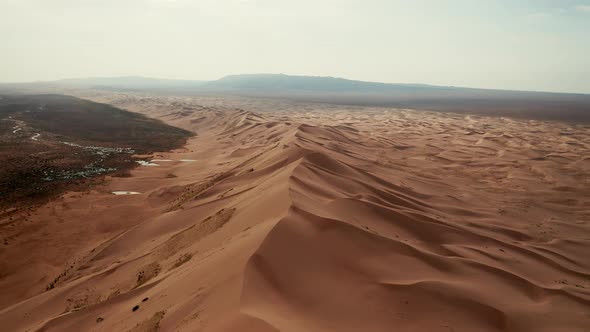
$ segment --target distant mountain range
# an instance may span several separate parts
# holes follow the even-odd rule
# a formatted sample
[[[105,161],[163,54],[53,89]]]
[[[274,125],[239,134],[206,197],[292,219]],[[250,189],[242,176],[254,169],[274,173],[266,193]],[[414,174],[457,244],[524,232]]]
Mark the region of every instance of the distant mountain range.
[[[90,88],[153,92],[189,95],[234,95],[250,97],[279,98],[310,102],[406,108],[437,111],[462,112],[489,115],[577,121],[590,121],[590,94],[580,94],[501,90],[413,84],[366,82],[332,77],[308,76],[295,76],[280,74],[247,74],[227,76],[214,81],[181,80],[148,78],[135,76],[67,79],[56,81],[30,84],[85,88]]]
[[[160,79],[158,78],[149,78],[137,76],[125,76],[123,77],[104,77],[82,78],[78,78],[64,79],[51,82],[58,84],[76,86],[98,88],[111,88],[134,89],[163,89],[186,88],[195,88],[208,81],[188,80]]]
[[[47,82],[73,86],[122,88],[135,89],[170,89],[177,88],[213,91],[260,91],[277,92],[282,91],[295,92],[299,91],[312,92],[371,93],[429,93],[452,94],[460,91],[481,94],[545,94],[576,95],[576,94],[486,89],[420,84],[390,83],[371,82],[324,76],[299,76],[280,74],[244,74],[226,76],[217,80],[185,80],[152,78],[137,76],[107,77],[73,78]]]
[[[105,87],[139,89],[194,88],[198,90],[211,90],[220,91],[243,90],[272,91],[301,91],[334,92],[379,93],[386,92],[434,92],[447,93],[461,91],[482,94],[490,93],[499,94],[544,94],[567,95],[584,95],[581,94],[526,91],[472,88],[423,84],[389,83],[371,82],[324,76],[299,76],[280,74],[244,74],[226,76],[217,80],[185,80],[152,78],[137,76],[109,77],[73,78],[47,82],[69,85],[93,87]]]
[[[422,84],[399,84],[358,81],[332,77],[312,76],[293,76],[282,74],[248,74],[244,75],[233,75],[227,76],[215,81],[210,81],[203,85],[203,88],[211,89],[230,90],[249,90],[272,91],[318,91],[341,92],[385,92],[397,90],[418,89],[448,89],[445,87],[441,87]]]

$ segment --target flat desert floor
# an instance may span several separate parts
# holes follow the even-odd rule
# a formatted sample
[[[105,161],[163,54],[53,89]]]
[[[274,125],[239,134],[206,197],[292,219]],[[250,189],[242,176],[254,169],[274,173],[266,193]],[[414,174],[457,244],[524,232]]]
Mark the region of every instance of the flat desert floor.
[[[3,331],[449,331],[588,331],[590,327],[590,125],[518,120],[379,108],[368,108],[232,98],[162,96],[79,90],[76,95],[144,114],[196,133],[182,149],[152,154],[149,164],[136,167],[129,177],[107,178],[105,184],[88,192],[67,192],[48,204],[29,210],[3,213],[0,226],[0,325]]]

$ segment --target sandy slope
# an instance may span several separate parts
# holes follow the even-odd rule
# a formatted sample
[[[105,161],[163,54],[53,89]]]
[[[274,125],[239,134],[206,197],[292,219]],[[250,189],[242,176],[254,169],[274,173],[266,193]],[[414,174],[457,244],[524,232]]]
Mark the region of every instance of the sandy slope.
[[[112,178],[104,188],[87,193],[69,193],[40,209],[2,219],[1,235],[9,240],[0,252],[0,325],[4,330],[103,331],[349,331],[583,331],[590,326],[590,128],[564,124],[375,109],[214,98],[145,97],[123,94],[87,92],[81,95],[146,114],[197,133],[184,149],[153,155],[160,167],[138,167],[129,178]],[[113,196],[110,191],[138,191],[141,195]]]

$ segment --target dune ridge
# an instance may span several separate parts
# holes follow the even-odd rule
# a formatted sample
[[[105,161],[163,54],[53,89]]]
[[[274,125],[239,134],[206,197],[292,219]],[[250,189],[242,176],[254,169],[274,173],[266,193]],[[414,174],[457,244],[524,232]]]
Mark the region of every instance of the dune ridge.
[[[256,103],[255,112],[231,107],[232,101],[101,93],[90,97],[154,117],[195,133],[184,148],[155,155],[154,159],[192,159],[192,163],[170,162],[157,167],[137,167],[129,178],[112,178],[102,192],[70,193],[34,213],[30,226],[25,227],[0,257],[9,277],[0,279],[1,289],[13,288],[0,304],[0,323],[10,330],[78,330],[298,331],[580,331],[590,323],[590,261],[586,254],[589,240],[588,149],[590,143],[587,128],[557,123],[425,113],[404,110],[365,109],[362,113],[344,109],[334,111],[297,105],[290,109],[268,110]],[[58,274],[65,258],[75,257],[52,288],[45,291],[45,283]],[[115,187],[143,194],[117,197],[107,194]],[[32,256],[26,266],[12,257],[28,248]],[[56,250],[47,250],[41,243],[65,242]],[[28,274],[27,280],[14,280]]]

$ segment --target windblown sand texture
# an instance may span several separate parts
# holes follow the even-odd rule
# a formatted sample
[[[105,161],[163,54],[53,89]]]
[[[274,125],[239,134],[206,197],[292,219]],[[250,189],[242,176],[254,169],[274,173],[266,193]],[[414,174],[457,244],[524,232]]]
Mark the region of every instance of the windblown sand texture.
[[[151,116],[196,133],[183,149],[153,154],[160,167],[136,167],[130,177],[110,178],[105,186],[90,192],[71,192],[36,210],[2,215],[0,231],[5,242],[0,251],[0,325],[3,331],[184,331],[587,331],[590,325],[590,126],[389,109],[335,106],[241,99],[165,97],[88,91],[82,96]],[[117,191],[131,191],[136,195],[112,195]]]

